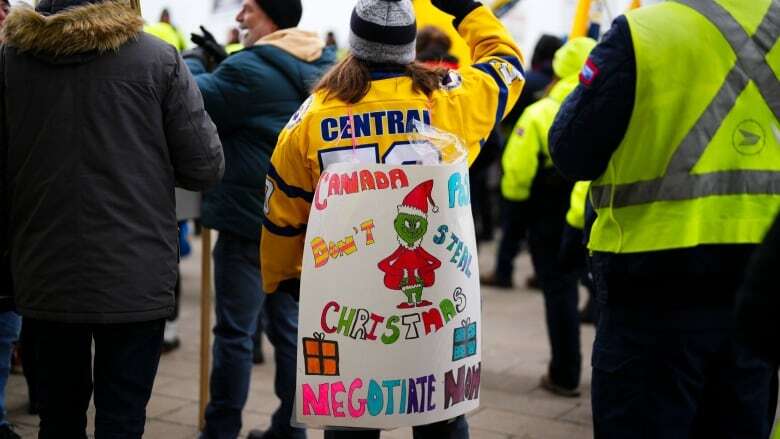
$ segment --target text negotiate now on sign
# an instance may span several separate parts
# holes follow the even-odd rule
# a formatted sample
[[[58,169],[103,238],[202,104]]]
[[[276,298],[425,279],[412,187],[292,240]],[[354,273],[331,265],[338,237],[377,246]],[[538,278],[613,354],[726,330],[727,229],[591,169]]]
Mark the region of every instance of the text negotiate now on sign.
[[[467,164],[432,166],[399,166],[340,163],[329,167],[320,177],[315,195],[318,207],[313,205],[309,219],[303,263],[299,329],[299,342],[295,422],[310,427],[358,427],[386,429],[427,424],[455,417],[478,408],[481,366],[481,307],[474,227],[470,204]]]

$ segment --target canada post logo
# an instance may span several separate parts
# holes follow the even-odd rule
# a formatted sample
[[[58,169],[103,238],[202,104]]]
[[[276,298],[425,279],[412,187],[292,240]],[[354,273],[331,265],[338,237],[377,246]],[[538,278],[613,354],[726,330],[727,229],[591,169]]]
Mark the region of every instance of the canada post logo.
[[[766,145],[766,133],[762,126],[755,120],[744,120],[737,126],[732,135],[732,144],[738,153],[745,155],[756,155],[762,152]]]
[[[591,86],[593,82],[599,74],[599,70],[593,61],[589,58],[580,73],[579,79],[582,84],[586,86]]]

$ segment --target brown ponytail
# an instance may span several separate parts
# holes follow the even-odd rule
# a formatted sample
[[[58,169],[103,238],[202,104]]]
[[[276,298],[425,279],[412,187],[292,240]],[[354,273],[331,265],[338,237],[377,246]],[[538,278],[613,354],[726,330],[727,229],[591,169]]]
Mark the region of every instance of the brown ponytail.
[[[335,98],[349,104],[356,104],[368,94],[371,86],[371,76],[367,65],[363,61],[349,54],[348,56],[327,72],[314,88],[313,92],[324,92],[324,100]],[[439,68],[433,69],[416,62],[405,66],[405,74],[413,80],[413,89],[417,92],[423,93],[429,97],[440,85],[447,73],[446,69]]]

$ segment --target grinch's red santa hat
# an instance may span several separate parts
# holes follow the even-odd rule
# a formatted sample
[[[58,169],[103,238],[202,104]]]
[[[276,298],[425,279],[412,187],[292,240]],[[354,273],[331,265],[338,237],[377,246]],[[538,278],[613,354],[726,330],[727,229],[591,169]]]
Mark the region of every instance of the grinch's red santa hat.
[[[410,191],[403,200],[402,204],[398,206],[398,212],[427,217],[428,211],[428,203],[432,204],[432,209],[434,213],[438,212],[438,208],[432,197],[433,180],[428,180],[420,184]]]

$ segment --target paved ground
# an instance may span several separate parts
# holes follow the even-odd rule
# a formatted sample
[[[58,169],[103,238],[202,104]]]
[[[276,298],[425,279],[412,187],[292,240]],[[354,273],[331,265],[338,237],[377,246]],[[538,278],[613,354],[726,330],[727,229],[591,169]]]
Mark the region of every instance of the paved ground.
[[[594,334],[593,327],[584,327],[582,333],[584,371],[581,398],[570,399],[551,396],[539,388],[538,381],[545,370],[549,354],[543,318],[542,294],[519,287],[509,292],[483,288],[485,325],[483,345],[483,373],[481,381],[481,408],[470,415],[471,437],[477,439],[583,439],[592,437],[589,395],[590,384],[589,375],[590,352]],[[195,254],[183,262],[184,288],[180,323],[183,334],[183,344],[179,351],[163,356],[148,409],[146,437],[170,439],[195,438],[197,433],[199,330],[199,255]],[[272,390],[273,365],[267,364],[254,368],[250,396],[244,414],[244,430],[266,426],[277,402]],[[26,387],[21,376],[12,376],[7,389],[7,401],[10,419],[25,438],[35,437],[37,418],[26,414]],[[483,273],[492,269],[494,247],[486,244],[480,253]],[[522,286],[530,270],[528,257],[520,256],[515,283]],[[384,433],[383,438],[411,438],[410,430],[406,429]],[[311,431],[309,438],[322,438],[322,432]],[[270,343],[265,343],[268,358],[272,358]],[[196,240],[194,248],[201,244]]]

